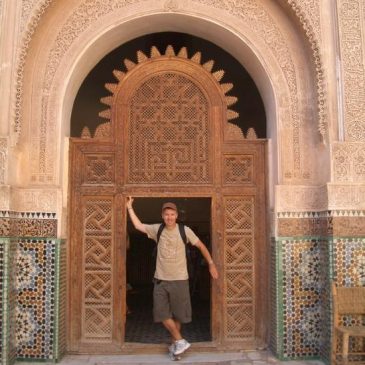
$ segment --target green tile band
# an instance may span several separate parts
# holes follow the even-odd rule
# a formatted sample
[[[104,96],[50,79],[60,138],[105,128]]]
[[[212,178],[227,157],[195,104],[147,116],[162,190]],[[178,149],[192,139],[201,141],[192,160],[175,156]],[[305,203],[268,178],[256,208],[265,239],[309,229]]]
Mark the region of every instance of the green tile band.
[[[66,247],[65,240],[60,240],[56,247],[55,264],[56,262],[55,288],[55,323],[54,330],[55,328],[53,356],[54,361],[58,362],[63,356],[65,352],[65,327],[66,291],[66,277]]]
[[[0,266],[0,270],[2,270],[2,283],[1,302],[2,306],[1,315],[2,316],[1,321],[2,326],[1,333],[1,350],[0,357],[3,365],[13,365],[16,359],[15,334],[15,306],[16,304],[14,280],[11,279],[15,277],[15,246],[9,238],[0,238],[0,245],[2,248],[2,265]]]

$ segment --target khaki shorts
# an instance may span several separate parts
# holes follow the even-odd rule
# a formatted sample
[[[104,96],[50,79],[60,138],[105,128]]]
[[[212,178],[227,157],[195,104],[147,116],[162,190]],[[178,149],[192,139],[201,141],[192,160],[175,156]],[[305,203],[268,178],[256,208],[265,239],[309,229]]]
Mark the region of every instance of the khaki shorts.
[[[192,315],[189,287],[189,280],[166,281],[162,280],[154,279],[154,287],[153,296],[154,304],[153,313],[155,322],[161,322],[170,318],[176,319],[181,323],[190,323]]]

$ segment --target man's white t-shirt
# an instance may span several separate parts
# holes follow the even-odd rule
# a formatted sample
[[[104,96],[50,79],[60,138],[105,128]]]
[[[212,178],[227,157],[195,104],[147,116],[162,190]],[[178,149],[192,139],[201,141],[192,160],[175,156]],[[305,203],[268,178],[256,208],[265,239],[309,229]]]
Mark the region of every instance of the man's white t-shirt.
[[[158,244],[156,264],[155,278],[161,280],[187,280],[188,277],[185,248],[185,244],[181,237],[178,224],[172,229],[165,227],[162,231]],[[161,224],[155,224],[149,225],[145,224],[146,231],[149,238],[157,242],[157,233]],[[194,245],[200,240],[189,227],[185,226],[185,231],[188,242]]]

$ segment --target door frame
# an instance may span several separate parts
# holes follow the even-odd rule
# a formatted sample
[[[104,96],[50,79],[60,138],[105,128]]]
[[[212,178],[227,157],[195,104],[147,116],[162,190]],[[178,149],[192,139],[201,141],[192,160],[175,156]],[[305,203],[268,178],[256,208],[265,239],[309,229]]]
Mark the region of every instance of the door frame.
[[[157,197],[172,196],[195,197],[210,197],[212,204],[212,243],[213,257],[222,273],[221,278],[213,285],[211,297],[212,305],[212,341],[208,346],[218,349],[231,349],[254,348],[267,338],[268,327],[268,243],[266,239],[266,189],[265,182],[266,140],[245,140],[233,125],[227,122],[228,111],[226,92],[227,88],[218,82],[216,76],[195,61],[169,55],[146,60],[132,68],[127,74],[119,75],[119,83],[107,86],[114,94],[106,98],[105,103],[111,107],[102,114],[111,120],[102,125],[102,134],[86,139],[70,138],[70,168],[69,191],[70,223],[69,240],[70,244],[69,267],[69,347],[69,351],[81,353],[97,352],[122,353],[131,351],[131,347],[123,342],[125,318],[120,310],[120,303],[125,303],[126,295],[125,265],[126,245],[126,218],[125,199],[127,195]],[[128,127],[128,107],[131,97],[137,88],[154,76],[164,72],[171,73],[175,72],[194,83],[207,99],[209,127],[209,142],[214,147],[208,147],[213,153],[210,162],[211,166],[211,180],[204,184],[168,183],[156,184],[128,183],[128,157],[129,150]],[[81,330],[75,328],[74,320],[80,321],[80,309],[74,301],[82,290],[80,283],[83,268],[75,260],[82,257],[81,248],[83,240],[81,236],[83,224],[82,197],[94,195],[113,197],[113,222],[115,226],[115,241],[113,246],[115,271],[112,292],[117,300],[113,302],[113,337],[111,343],[101,344],[79,343]],[[225,243],[229,241],[227,230],[228,203],[244,203],[246,197],[251,197],[252,202],[252,264],[258,274],[260,268],[265,277],[263,285],[255,286],[255,278],[239,278],[236,286],[226,280],[226,276],[240,274],[239,269],[232,268],[230,274],[226,273],[227,265],[224,260],[229,253]],[[244,282],[252,289],[253,299],[257,297],[261,299],[251,304],[252,313],[259,307],[262,316],[253,315],[254,318],[245,318],[230,332],[235,316],[234,311],[245,307],[242,298],[233,298],[230,303],[223,296],[229,292],[238,293],[240,284]],[[105,162],[111,171],[108,181],[103,182],[104,176],[94,176],[88,164],[92,159]],[[239,337],[244,331],[253,333],[252,337],[248,338]],[[237,168],[243,173],[248,176],[237,176]],[[263,229],[256,229],[255,224],[261,222]],[[227,316],[229,305],[232,312],[229,320]],[[256,245],[261,257],[255,254]],[[153,345],[150,350],[160,347]],[[249,165],[245,167],[247,160]]]

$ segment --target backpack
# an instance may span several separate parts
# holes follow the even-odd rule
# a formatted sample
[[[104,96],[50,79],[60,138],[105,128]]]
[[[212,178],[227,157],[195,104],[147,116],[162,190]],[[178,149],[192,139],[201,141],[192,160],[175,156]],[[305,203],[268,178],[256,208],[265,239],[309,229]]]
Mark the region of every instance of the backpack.
[[[188,244],[188,242],[185,231],[185,227],[183,223],[178,223],[178,227],[179,229],[180,235],[185,245],[185,250],[187,267],[188,275],[190,279],[193,277],[194,273],[194,266],[191,253],[191,245]],[[153,256],[157,259],[157,248],[162,232],[165,227],[165,223],[162,223],[159,228],[157,234],[157,243],[154,250]]]

